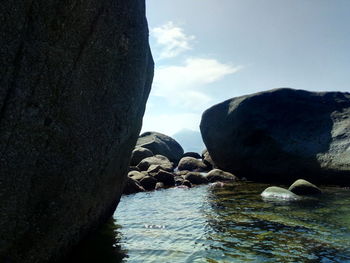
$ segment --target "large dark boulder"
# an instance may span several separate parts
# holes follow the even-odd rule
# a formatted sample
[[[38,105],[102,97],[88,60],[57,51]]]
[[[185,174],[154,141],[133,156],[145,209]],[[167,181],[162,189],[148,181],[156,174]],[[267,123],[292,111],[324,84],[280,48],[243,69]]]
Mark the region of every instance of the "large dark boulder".
[[[298,178],[303,177],[314,182],[350,184],[350,94],[338,92],[310,92],[301,90],[283,89],[277,89],[250,95],[234,98],[214,106],[204,112],[200,126],[203,138],[212,159],[219,168],[253,180],[266,181],[285,181],[289,183]]]
[[[112,215],[123,191],[131,152],[134,147],[139,134],[146,101],[150,90],[153,73],[153,63],[148,44],[148,32],[145,14],[145,3],[141,0],[104,0],[62,1],[54,0],[18,1],[2,0],[0,10],[0,208],[0,262],[51,262],[63,256],[70,248]]]
[[[162,155],[168,158],[172,162],[176,164],[178,163],[184,153],[184,151],[180,144],[172,138],[166,135],[156,132],[145,132],[139,136],[136,146],[146,148],[153,152],[153,154],[157,155]]]

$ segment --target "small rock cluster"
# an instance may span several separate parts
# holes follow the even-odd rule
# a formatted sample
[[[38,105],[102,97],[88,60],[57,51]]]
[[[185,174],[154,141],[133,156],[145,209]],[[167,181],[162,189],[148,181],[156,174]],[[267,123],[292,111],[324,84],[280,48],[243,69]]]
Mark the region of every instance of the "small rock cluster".
[[[301,199],[301,196],[305,196],[321,194],[322,192],[318,187],[311,183],[303,179],[299,179],[293,183],[288,189],[285,189],[281,187],[273,186],[269,187],[262,192],[261,196],[266,199],[279,200],[295,201]]]
[[[172,187],[190,188],[196,185],[205,184],[221,181],[233,181],[238,180],[236,176],[232,174],[216,168],[210,157],[208,151],[204,150],[202,155],[192,152],[184,153],[182,147],[172,138],[163,134],[152,132],[148,132],[141,135],[135,148],[132,153],[127,181],[124,190],[124,194],[131,194],[139,192],[157,190]]]

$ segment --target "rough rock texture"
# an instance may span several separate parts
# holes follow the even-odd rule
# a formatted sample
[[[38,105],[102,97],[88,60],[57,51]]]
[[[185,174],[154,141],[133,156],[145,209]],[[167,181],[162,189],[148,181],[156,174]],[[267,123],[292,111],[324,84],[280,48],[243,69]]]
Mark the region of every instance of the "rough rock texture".
[[[302,179],[299,179],[293,183],[289,188],[288,190],[298,195],[311,195],[320,194],[323,192],[317,186],[307,181]]]
[[[139,138],[137,142],[137,146],[140,147],[146,148],[150,150],[155,154],[162,155],[168,158],[173,163],[177,164],[182,157],[184,151],[180,144],[172,138],[166,135],[156,132],[145,132],[139,136]]]
[[[202,172],[207,170],[207,166],[200,160],[196,159],[192,157],[183,157],[180,161],[178,165],[178,170],[182,171],[183,170],[194,171],[198,172]]]
[[[136,142],[140,129],[146,101],[149,93],[153,74],[153,61],[149,50],[147,22],[145,16],[145,3],[141,0],[92,0],[80,1],[36,0],[2,0],[0,8],[0,216],[0,262],[35,262],[52,261],[63,255],[89,232],[112,215],[123,190],[131,152]]]
[[[266,181],[285,181],[290,183],[296,179],[302,177],[314,182],[350,184],[350,93],[330,92],[319,93],[288,89],[278,89],[231,99],[216,105],[204,112],[200,127],[204,141],[213,160],[219,168],[253,180]]]
[[[151,157],[155,155],[149,149],[141,147],[136,147],[132,152],[130,163],[131,166],[136,166],[144,159],[148,157]]]

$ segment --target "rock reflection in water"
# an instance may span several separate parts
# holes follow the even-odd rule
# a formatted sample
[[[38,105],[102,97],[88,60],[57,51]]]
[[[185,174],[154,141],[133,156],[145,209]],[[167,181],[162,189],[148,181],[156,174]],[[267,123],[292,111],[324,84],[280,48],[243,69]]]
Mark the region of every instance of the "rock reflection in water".
[[[62,263],[80,263],[78,262],[91,263],[101,262],[106,263],[114,263],[123,262],[123,260],[127,255],[127,251],[124,250],[119,246],[121,235],[119,231],[120,226],[116,224],[115,220],[111,218],[108,222],[101,227],[97,232],[93,234],[88,237],[76,247],[68,258],[62,261]]]

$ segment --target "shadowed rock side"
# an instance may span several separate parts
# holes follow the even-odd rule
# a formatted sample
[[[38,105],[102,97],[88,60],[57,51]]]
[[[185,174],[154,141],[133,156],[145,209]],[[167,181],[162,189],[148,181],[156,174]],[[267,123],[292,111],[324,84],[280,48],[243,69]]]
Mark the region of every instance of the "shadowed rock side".
[[[350,184],[350,93],[328,92],[319,93],[288,89],[277,89],[250,95],[234,98],[221,103],[214,106],[204,112],[200,126],[203,138],[212,159],[219,168],[229,171],[239,176],[244,176],[249,179],[263,181],[286,181],[290,183],[294,180],[301,177],[317,182]]]
[[[55,0],[21,1],[4,0],[0,8],[0,157],[0,262],[33,262],[54,261],[63,255],[89,232],[112,215],[119,200],[126,178],[130,155],[139,134],[143,115],[153,76],[153,61],[149,50],[147,22],[145,16],[145,3],[141,0],[117,0],[59,1]]]

